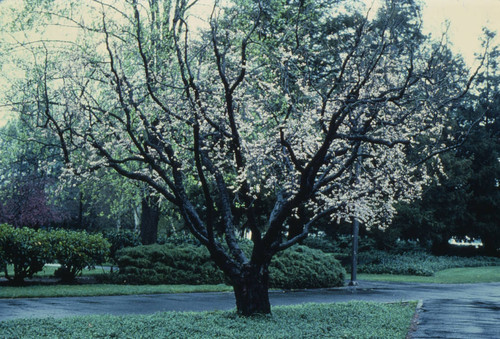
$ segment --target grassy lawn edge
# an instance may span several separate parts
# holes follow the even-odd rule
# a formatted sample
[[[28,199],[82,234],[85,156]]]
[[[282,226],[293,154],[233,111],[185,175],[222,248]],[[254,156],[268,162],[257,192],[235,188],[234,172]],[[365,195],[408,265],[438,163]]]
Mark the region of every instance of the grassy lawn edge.
[[[395,275],[387,274],[370,274],[358,273],[356,277],[360,280],[394,282],[425,283],[456,284],[481,283],[489,283],[500,282],[500,266],[488,266],[484,267],[452,268],[437,272],[432,276]]]

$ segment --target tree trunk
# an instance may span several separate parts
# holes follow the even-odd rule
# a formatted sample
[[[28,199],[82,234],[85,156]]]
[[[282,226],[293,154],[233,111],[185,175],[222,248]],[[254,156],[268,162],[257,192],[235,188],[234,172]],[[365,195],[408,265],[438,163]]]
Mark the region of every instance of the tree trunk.
[[[121,216],[117,216],[116,229],[118,231],[120,231],[121,227]]]
[[[141,206],[137,205],[132,207],[134,220],[134,232],[136,232],[140,230],[140,222]]]
[[[83,193],[81,192],[79,192],[79,203],[78,220],[78,224],[81,229],[85,229],[84,225],[83,224],[83,208],[84,210],[83,201]]]
[[[268,292],[269,276],[268,265],[260,265],[260,266],[249,264],[243,270],[240,276],[233,277],[232,282],[236,300],[237,311],[240,315],[247,316],[258,314],[270,314],[271,312],[269,297]]]
[[[357,280],[357,273],[358,251],[359,229],[359,219],[356,217],[354,217],[352,228],[352,239],[351,272],[351,279],[349,283],[349,286],[356,286],[358,285]]]
[[[158,228],[160,213],[155,203],[155,198],[150,197],[142,199],[141,206],[142,207],[140,232],[142,243],[145,245],[153,244],[157,242]]]

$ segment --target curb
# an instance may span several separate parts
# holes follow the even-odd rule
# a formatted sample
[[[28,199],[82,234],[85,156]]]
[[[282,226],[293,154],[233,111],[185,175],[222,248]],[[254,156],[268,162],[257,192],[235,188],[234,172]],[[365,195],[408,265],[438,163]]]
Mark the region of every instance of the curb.
[[[406,339],[412,339],[415,332],[416,332],[419,322],[419,316],[422,311],[423,304],[423,300],[419,299],[415,311],[415,313],[413,317],[407,334],[405,338]]]

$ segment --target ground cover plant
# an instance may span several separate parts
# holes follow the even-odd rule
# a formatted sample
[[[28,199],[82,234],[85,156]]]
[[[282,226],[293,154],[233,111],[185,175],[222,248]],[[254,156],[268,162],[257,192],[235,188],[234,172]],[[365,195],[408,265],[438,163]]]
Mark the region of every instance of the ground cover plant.
[[[290,306],[274,307],[271,315],[254,316],[246,318],[238,316],[234,311],[194,312],[168,312],[149,315],[111,316],[91,316],[57,319],[24,319],[0,322],[0,338],[49,338],[60,337],[85,338],[245,338],[405,338],[415,311],[416,303],[406,303],[386,304],[362,302],[350,302],[348,303],[322,304],[309,304]]]

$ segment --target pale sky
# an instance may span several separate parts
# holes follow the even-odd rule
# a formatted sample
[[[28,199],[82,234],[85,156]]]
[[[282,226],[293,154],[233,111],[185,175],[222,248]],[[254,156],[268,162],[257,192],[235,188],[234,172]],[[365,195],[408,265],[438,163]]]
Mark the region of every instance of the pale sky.
[[[434,38],[439,38],[444,28],[444,21],[449,20],[449,37],[455,51],[463,55],[465,60],[469,66],[472,66],[474,61],[474,53],[481,52],[481,42],[482,28],[487,26],[489,30],[500,32],[500,0],[426,0],[426,5],[423,10],[424,29],[427,33],[431,33]],[[498,44],[500,39],[496,38],[494,43]]]
[[[485,26],[494,31],[500,32],[500,0],[425,0],[425,5],[423,9],[424,32],[429,33],[435,38],[439,38],[445,26],[444,22],[449,20],[449,40],[453,45],[452,49],[457,52],[463,55],[465,60],[469,66],[474,66],[474,53],[482,52],[480,39],[482,32],[482,28]],[[2,103],[0,101],[0,126],[5,125],[8,114],[8,110],[2,107]],[[200,6],[202,12],[207,11],[212,0],[200,0]],[[4,1],[0,0],[0,11],[5,3],[11,3],[18,0],[12,0]],[[500,41],[497,37],[496,44]],[[365,0],[365,2],[371,2],[371,0]]]

